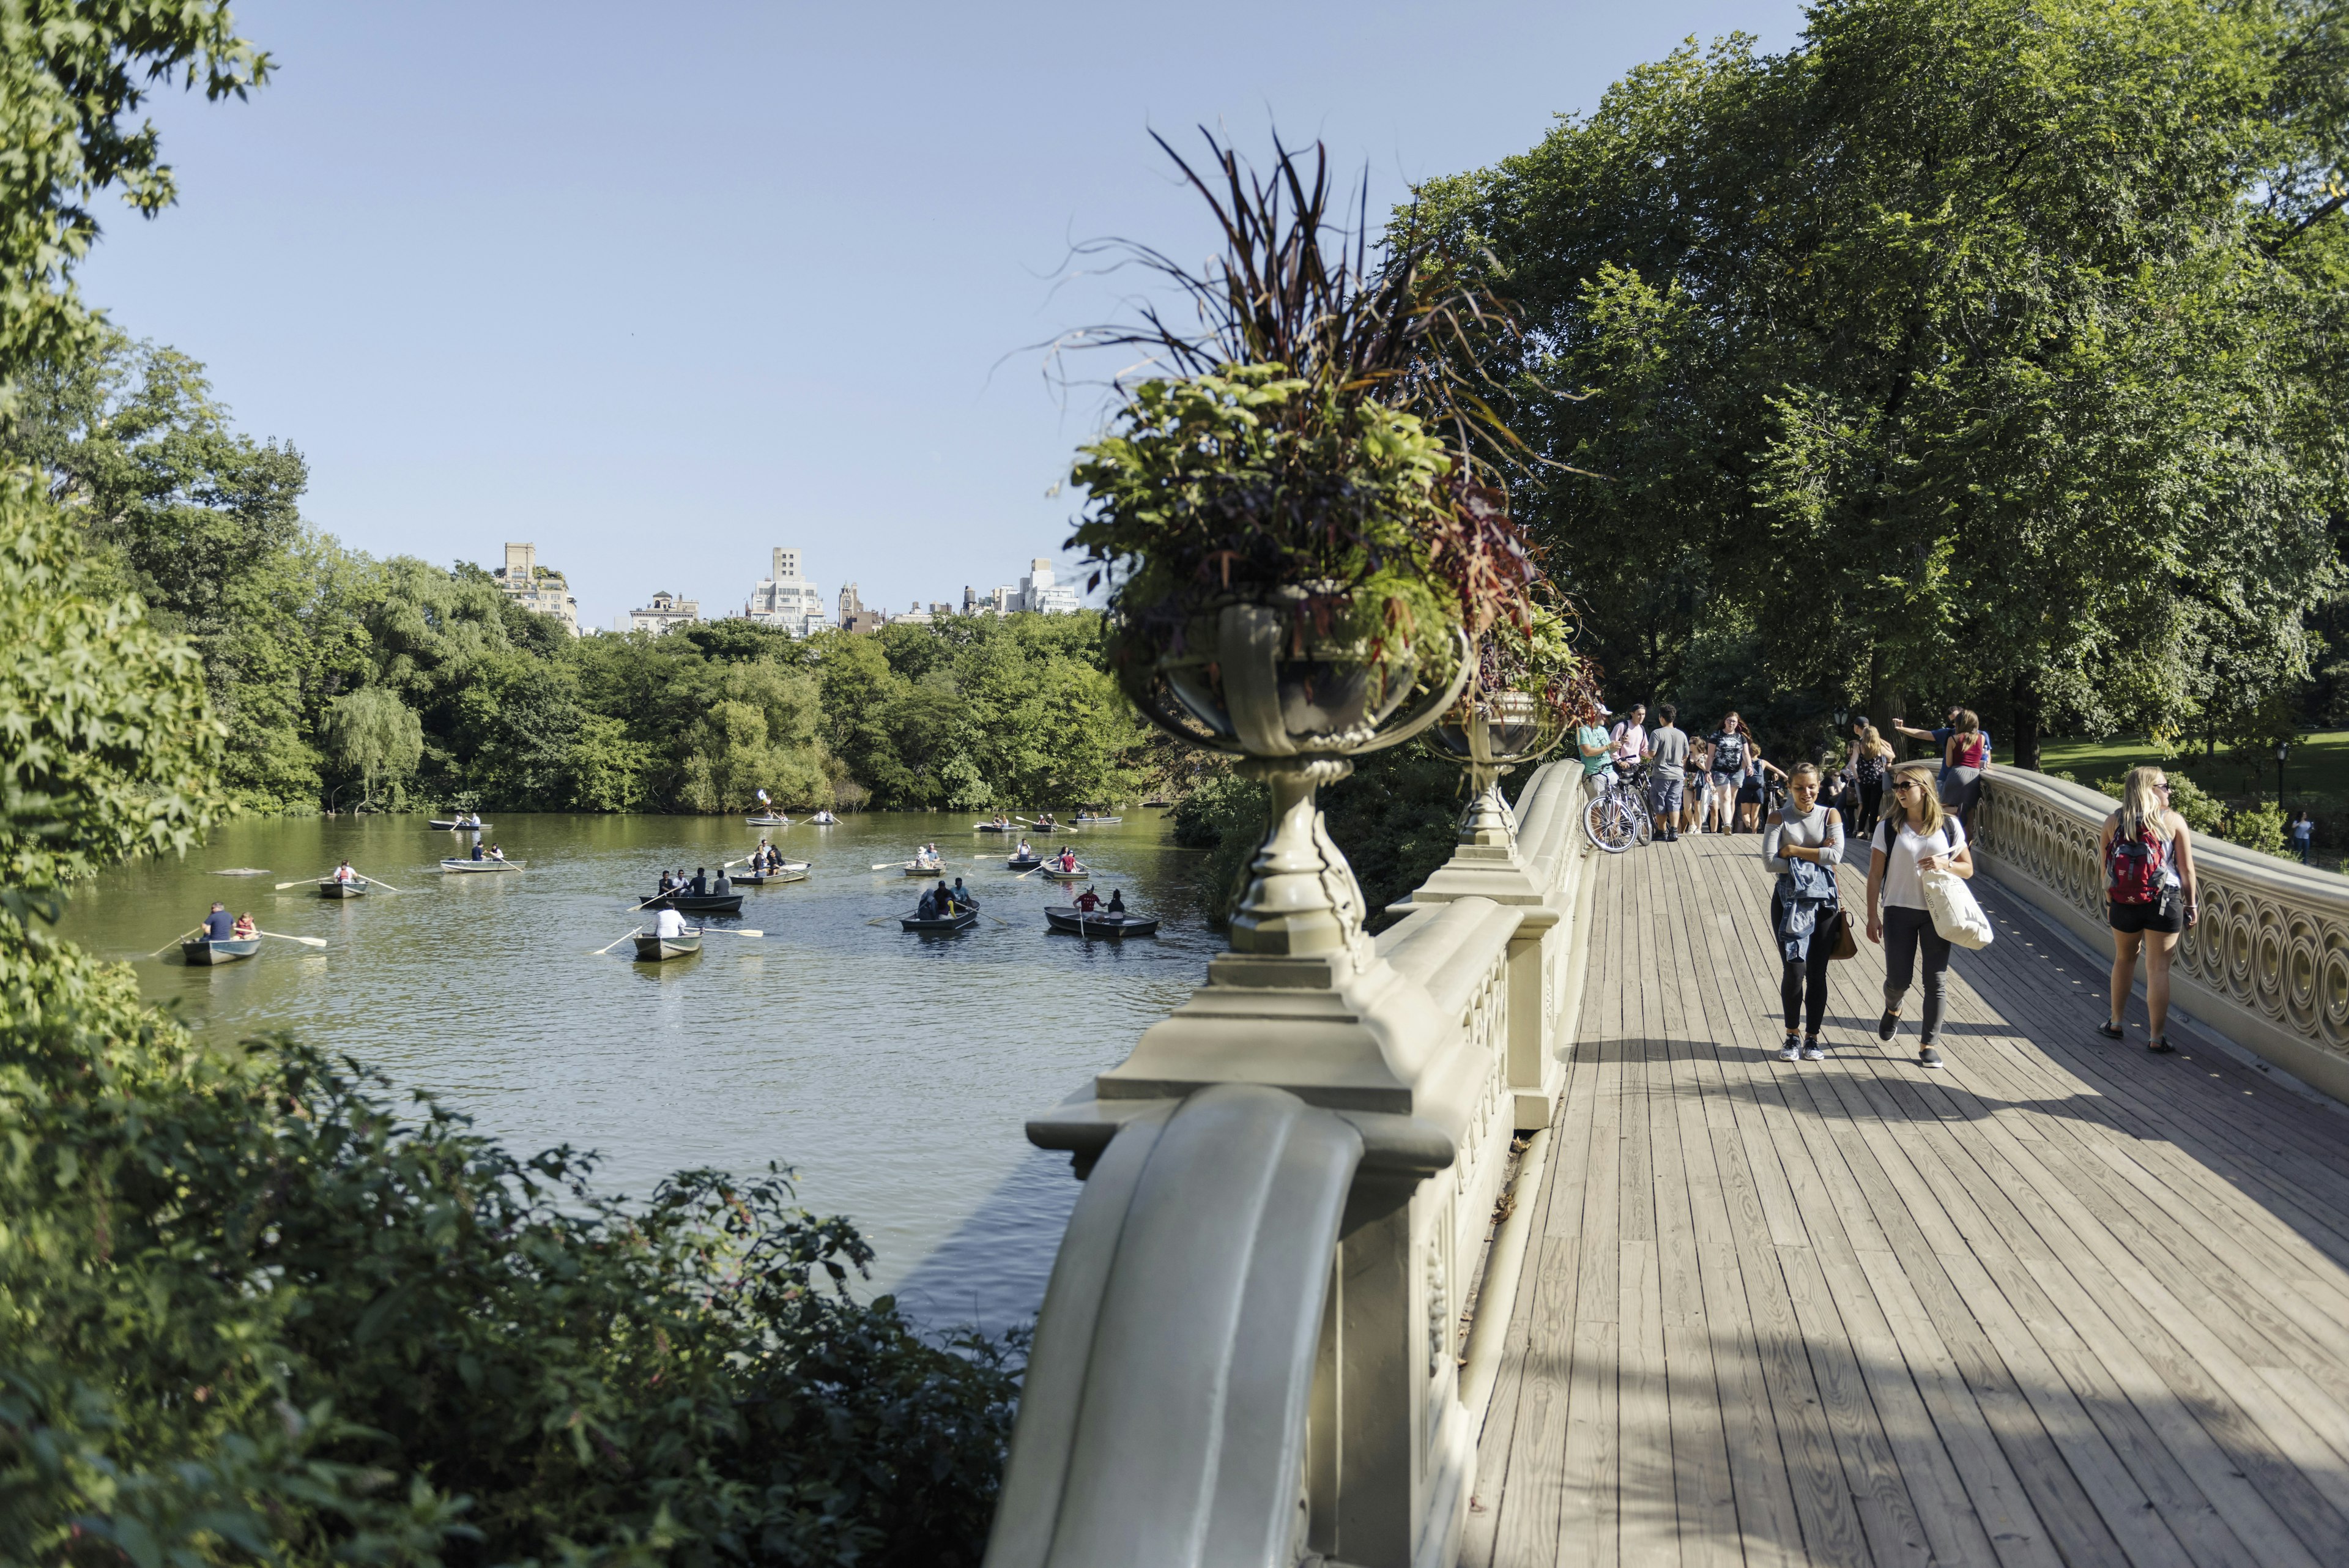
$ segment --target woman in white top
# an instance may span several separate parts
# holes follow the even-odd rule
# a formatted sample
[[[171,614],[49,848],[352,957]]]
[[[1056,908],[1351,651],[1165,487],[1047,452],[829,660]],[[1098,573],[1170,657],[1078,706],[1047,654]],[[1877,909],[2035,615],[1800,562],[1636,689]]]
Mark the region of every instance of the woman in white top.
[[[1922,1031],[1918,1063],[1924,1068],[1940,1068],[1943,1064],[1936,1045],[1944,1013],[1946,977],[1952,945],[1935,930],[1922,889],[1921,872],[1942,868],[1970,879],[1974,867],[1962,827],[1955,815],[1945,812],[1934,788],[1930,764],[1912,764],[1896,769],[1891,785],[1894,805],[1873,832],[1868,892],[1868,936],[1887,947],[1886,1009],[1879,1022],[1879,1039],[1889,1041],[1897,1031],[1901,1006],[1914,978],[1920,948],[1923,958]]]
[[[2182,931],[2198,919],[2196,877],[2186,822],[2169,806],[2170,788],[2160,767],[2142,766],[2130,770],[2123,783],[2123,805],[2107,817],[2099,835],[2099,860],[2107,872],[2108,922],[2114,932],[2116,951],[2110,977],[2109,1016],[2099,1031],[2109,1039],[2125,1039],[2122,1018],[2132,986],[2138,950],[2145,950],[2150,1052],[2164,1054],[2175,1050],[2166,1039],[2171,962]]]
[[[1815,1062],[1824,1057],[1820,1036],[1828,996],[1828,962],[1838,940],[1839,903],[1832,895],[1813,911],[1816,919],[1806,940],[1784,926],[1795,861],[1808,861],[1826,871],[1832,890],[1836,867],[1840,864],[1845,842],[1842,823],[1837,814],[1817,804],[1821,775],[1815,764],[1800,763],[1788,774],[1789,803],[1772,815],[1764,832],[1764,866],[1777,876],[1771,909],[1774,934],[1779,938],[1782,961],[1781,994],[1785,1034],[1779,1059],[1797,1060],[1797,1023],[1804,1024],[1798,1056]],[[1800,949],[1798,956],[1786,957],[1789,949]]]

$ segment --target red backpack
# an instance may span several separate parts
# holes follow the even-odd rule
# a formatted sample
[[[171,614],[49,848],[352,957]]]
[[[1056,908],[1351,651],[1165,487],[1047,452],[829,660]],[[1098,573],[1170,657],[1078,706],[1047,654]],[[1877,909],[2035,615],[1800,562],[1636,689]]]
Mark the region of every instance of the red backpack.
[[[2158,900],[2167,875],[2169,846],[2168,839],[2155,837],[2141,825],[2135,838],[2123,838],[2116,826],[2106,855],[2108,901],[2116,904],[2149,904]]]

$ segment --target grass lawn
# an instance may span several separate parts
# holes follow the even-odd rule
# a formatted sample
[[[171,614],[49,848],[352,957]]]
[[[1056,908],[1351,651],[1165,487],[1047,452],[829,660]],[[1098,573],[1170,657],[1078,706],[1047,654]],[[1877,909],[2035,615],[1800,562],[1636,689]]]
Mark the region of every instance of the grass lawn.
[[[2262,763],[2254,780],[2223,751],[2207,763],[2196,747],[2187,756],[2165,757],[2157,746],[2141,737],[2119,737],[2106,741],[2050,740],[2042,743],[2042,768],[2070,773],[2085,784],[2100,778],[2116,778],[2132,766],[2154,763],[2187,774],[2208,794],[2236,798],[2253,794],[2264,801],[2274,798],[2277,768],[2271,754]],[[2303,793],[2349,798],[2349,731],[2313,733],[2292,746],[2285,768],[2286,805],[2291,806]]]

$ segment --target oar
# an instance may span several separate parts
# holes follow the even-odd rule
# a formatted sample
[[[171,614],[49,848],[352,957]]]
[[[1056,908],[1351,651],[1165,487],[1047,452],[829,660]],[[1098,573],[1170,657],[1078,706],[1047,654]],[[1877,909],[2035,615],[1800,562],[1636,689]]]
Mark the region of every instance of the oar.
[[[404,891],[377,878],[369,877],[360,875],[358,879],[378,888],[397,893]]]
[[[753,938],[762,938],[764,934],[762,930],[755,929],[737,929],[719,928],[706,926],[700,929],[702,934],[718,934]]]
[[[284,890],[308,882],[313,883],[326,880],[331,877],[333,873],[329,872],[316,877],[306,877],[276,884],[274,890]]]
[[[601,950],[597,950],[588,956],[601,956],[625,941],[640,933],[644,928],[639,927]]]
[[[256,935],[294,941],[315,948],[322,949],[328,945],[325,940],[300,936],[292,936],[263,930],[256,928]]]
[[[179,944],[201,933],[205,929],[201,925],[190,931],[173,939],[149,955],[150,959],[159,957]]]

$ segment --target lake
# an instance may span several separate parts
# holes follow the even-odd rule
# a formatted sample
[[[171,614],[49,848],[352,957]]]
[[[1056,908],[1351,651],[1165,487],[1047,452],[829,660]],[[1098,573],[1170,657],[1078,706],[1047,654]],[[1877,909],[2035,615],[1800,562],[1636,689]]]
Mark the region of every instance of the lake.
[[[878,1253],[871,1291],[895,1290],[923,1322],[1006,1326],[1035,1312],[1077,1187],[1065,1158],[1028,1146],[1021,1124],[1122,1059],[1141,1030],[1185,999],[1221,945],[1189,880],[1198,855],[1167,846],[1164,813],[1137,809],[1120,825],[1071,835],[1102,895],[1123,888],[1129,905],[1166,917],[1160,936],[1120,943],[1048,934],[1041,910],[1070,892],[1004,867],[1010,842],[947,813],[860,813],[832,827],[754,828],[735,818],[489,814],[491,838],[525,869],[494,875],[443,875],[439,857],[469,852],[464,839],[409,816],[266,819],[228,824],[197,852],[118,867],[75,893],[62,932],[103,956],[133,960],[143,989],[200,1034],[231,1040],[281,1028],[352,1056],[473,1116],[477,1129],[523,1151],[565,1142],[600,1153],[599,1186],[640,1198],[667,1172],[703,1165],[747,1173],[775,1160],[793,1168],[807,1208],[853,1218]],[[707,937],[700,955],[656,965],[595,950],[649,919],[629,907],[653,892],[660,868],[710,867],[747,855],[763,835],[813,867],[808,881],[747,890],[742,918],[709,925],[761,929],[761,939]],[[932,839],[982,905],[978,926],[949,936],[904,934],[896,924],[926,884],[868,868]],[[270,940],[254,960],[212,969],[140,956],[188,930],[217,898],[272,931],[324,939],[324,950]],[[272,883],[327,873],[342,859],[401,890],[340,902]]]

